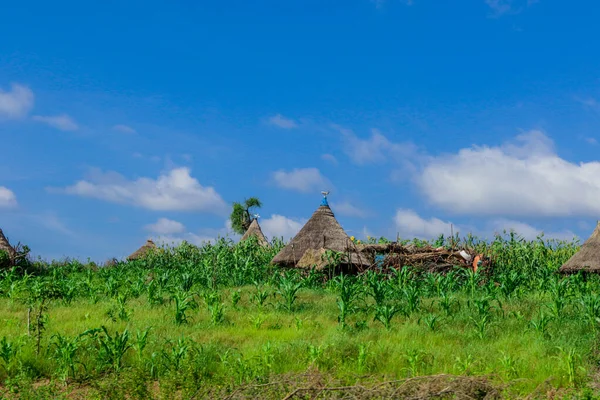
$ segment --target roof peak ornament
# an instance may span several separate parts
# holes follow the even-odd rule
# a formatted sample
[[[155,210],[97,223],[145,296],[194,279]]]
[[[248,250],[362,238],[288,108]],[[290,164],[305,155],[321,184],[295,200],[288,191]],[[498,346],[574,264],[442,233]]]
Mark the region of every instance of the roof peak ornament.
[[[328,191],[322,191],[321,193],[323,196],[322,203],[321,201],[321,206],[329,206],[328,204],[327,197],[330,192]]]

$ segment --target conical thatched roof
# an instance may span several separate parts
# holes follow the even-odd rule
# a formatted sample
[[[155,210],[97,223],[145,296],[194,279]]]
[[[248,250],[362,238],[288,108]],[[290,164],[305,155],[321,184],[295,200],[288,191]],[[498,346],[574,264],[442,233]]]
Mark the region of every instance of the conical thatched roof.
[[[157,248],[156,244],[150,239],[148,239],[145,244],[133,253],[126,259],[131,260],[133,260],[138,259],[143,257],[152,249],[153,249]]]
[[[12,247],[3,233],[3,232],[0,228],[0,250],[3,250],[7,252],[10,259],[12,264],[12,262],[16,256],[16,252],[14,248]]]
[[[259,224],[257,219],[255,217],[251,223],[249,227],[243,236],[242,235],[241,241],[248,239],[250,236],[254,236],[258,239],[258,243],[262,246],[268,246],[269,243],[262,231]]]
[[[581,271],[588,272],[600,272],[600,221],[598,221],[597,225],[592,234],[582,245],[577,253],[576,253],[564,264],[560,267],[560,272],[564,272],[569,273]]]
[[[368,266],[370,263],[365,255],[360,254],[354,250],[355,246],[336,219],[332,211],[325,200],[294,238],[273,258],[272,263],[287,266],[303,266],[308,260],[324,253],[325,250],[331,250],[345,253],[350,256],[348,264],[358,266]]]

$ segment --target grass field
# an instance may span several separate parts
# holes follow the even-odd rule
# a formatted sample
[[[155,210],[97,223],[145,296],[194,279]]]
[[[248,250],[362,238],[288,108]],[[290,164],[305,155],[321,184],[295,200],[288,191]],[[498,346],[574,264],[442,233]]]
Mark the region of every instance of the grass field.
[[[486,243],[469,239],[469,245],[494,256],[496,267],[488,271],[457,270],[444,275],[421,273],[405,266],[389,275],[369,273],[359,277],[343,276],[330,280],[315,272],[303,277],[294,271],[276,271],[268,263],[282,243],[267,251],[251,242],[235,245],[226,241],[200,248],[185,244],[159,252],[148,259],[103,268],[72,262],[30,266],[35,275],[6,270],[0,279],[0,391],[5,398],[169,398],[249,397],[282,398],[301,387],[346,388],[320,391],[321,397],[341,397],[366,385],[362,397],[385,395],[381,382],[395,381],[406,391],[410,382],[419,382],[420,390],[452,398],[493,396],[590,398],[594,396],[598,363],[597,342],[600,325],[600,280],[595,276],[559,276],[555,271],[578,249],[575,243],[543,241],[526,242],[512,235]],[[316,394],[298,391],[297,396]]]

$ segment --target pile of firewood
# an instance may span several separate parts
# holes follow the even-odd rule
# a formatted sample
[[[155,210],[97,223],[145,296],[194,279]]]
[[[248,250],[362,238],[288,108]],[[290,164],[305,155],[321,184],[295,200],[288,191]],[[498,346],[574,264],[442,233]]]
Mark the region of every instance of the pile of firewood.
[[[480,268],[491,265],[491,260],[483,255],[469,249],[448,249],[444,247],[440,247],[436,248],[431,246],[418,247],[413,244],[403,245],[396,243],[392,243],[387,245],[364,246],[363,252],[374,252],[385,255],[381,263],[376,263],[376,266],[385,270],[393,268],[397,269],[406,266],[410,266],[422,270],[432,272],[445,272],[452,269],[457,266],[467,268],[476,271]]]

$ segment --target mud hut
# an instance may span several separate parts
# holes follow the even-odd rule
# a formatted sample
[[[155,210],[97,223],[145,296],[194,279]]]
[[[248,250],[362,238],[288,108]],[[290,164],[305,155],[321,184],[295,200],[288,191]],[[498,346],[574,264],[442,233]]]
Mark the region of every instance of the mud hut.
[[[9,266],[12,265],[16,257],[16,251],[10,244],[8,240],[5,236],[2,230],[0,228],[0,251],[4,251],[8,254],[9,260]]]
[[[263,233],[258,222],[258,218],[254,218],[251,223],[249,227],[243,236],[242,235],[241,242],[247,239],[251,236],[255,236],[257,239],[260,245],[265,247],[269,246],[269,242]]]
[[[591,236],[585,241],[577,252],[565,263],[561,267],[558,271],[565,273],[575,273],[581,271],[599,273],[600,271],[600,221],[597,221],[597,224]]]
[[[140,247],[140,248],[130,255],[127,259],[131,261],[142,258],[147,255],[150,251],[157,248],[156,244],[150,239],[148,239],[145,244]]]
[[[298,233],[272,260],[272,264],[289,267],[309,268],[315,266],[319,270],[327,265],[327,261],[323,257],[328,249],[343,253],[342,261],[340,266],[342,270],[352,271],[361,270],[371,265],[372,261],[367,254],[359,252],[354,244],[338,222],[328,204],[326,196],[324,197],[322,203]]]

